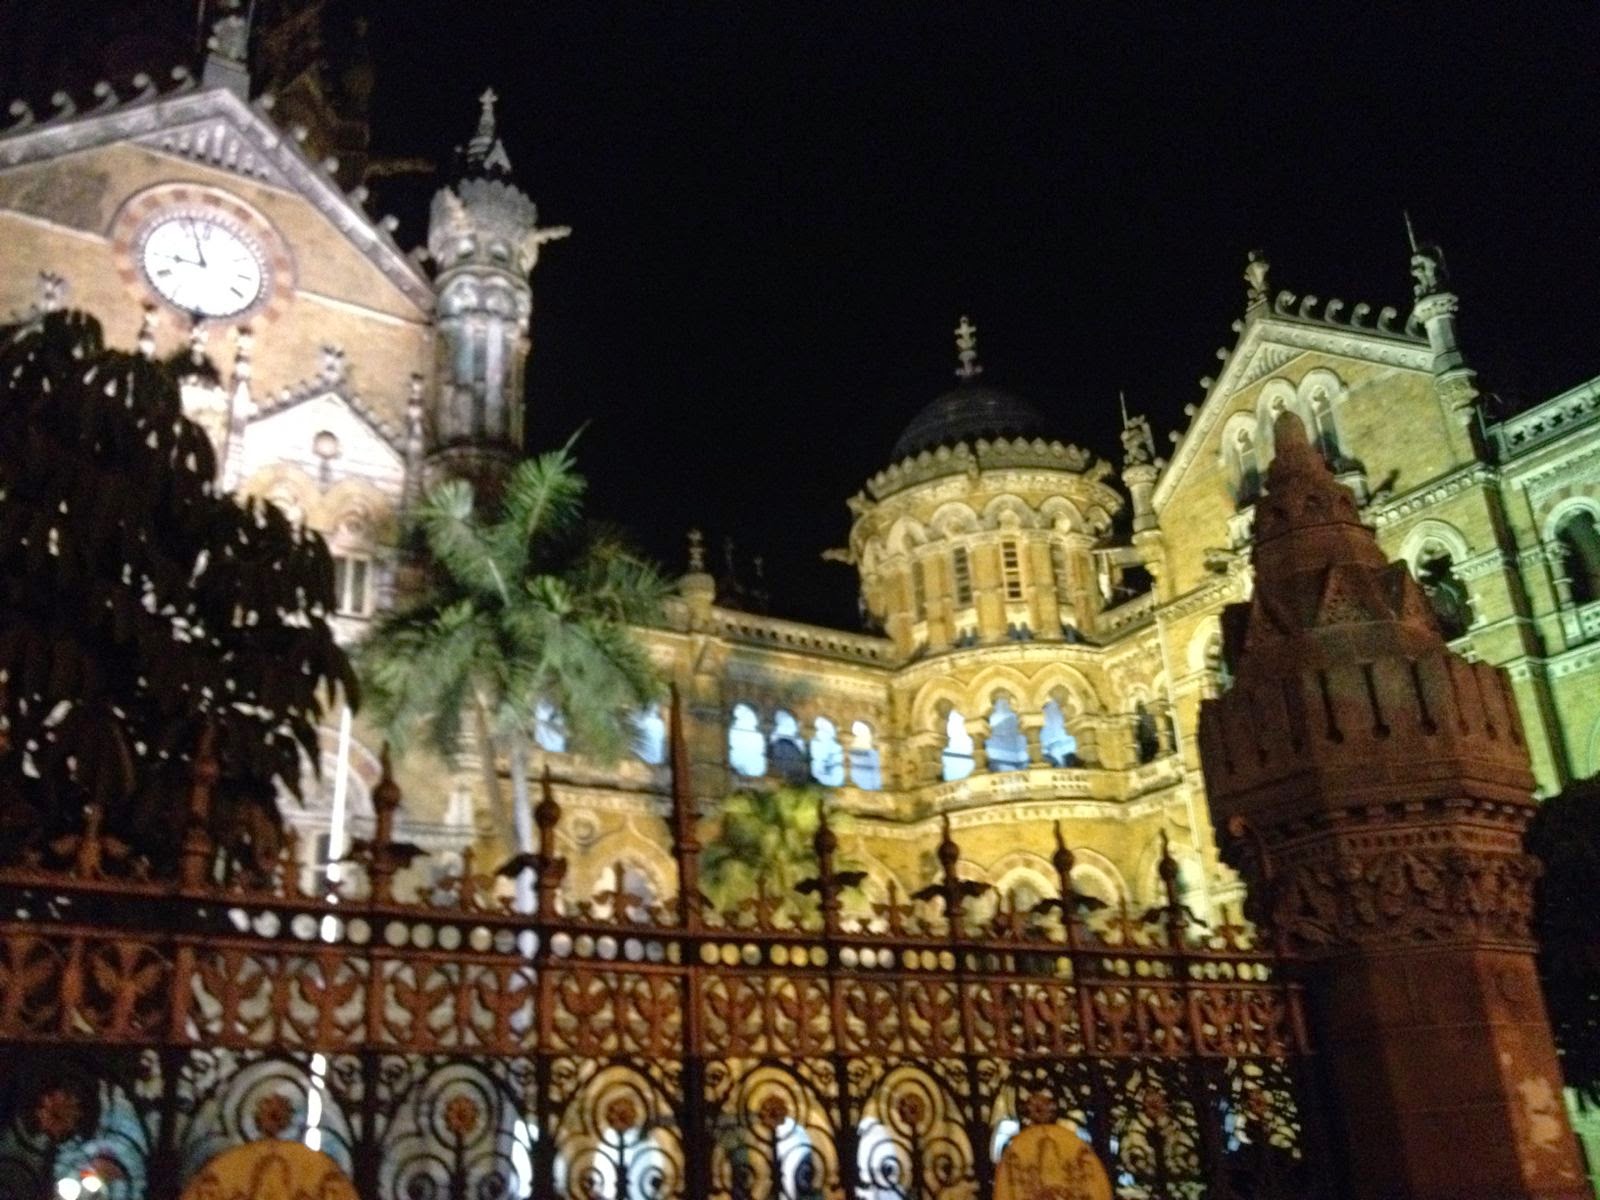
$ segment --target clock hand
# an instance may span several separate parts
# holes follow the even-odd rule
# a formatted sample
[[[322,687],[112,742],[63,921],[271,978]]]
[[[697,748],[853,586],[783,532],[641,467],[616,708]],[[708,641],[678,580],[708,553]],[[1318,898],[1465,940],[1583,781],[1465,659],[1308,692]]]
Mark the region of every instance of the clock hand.
[[[206,264],[196,223],[192,219],[188,222],[192,240],[194,243],[197,259],[196,265],[204,268]]]

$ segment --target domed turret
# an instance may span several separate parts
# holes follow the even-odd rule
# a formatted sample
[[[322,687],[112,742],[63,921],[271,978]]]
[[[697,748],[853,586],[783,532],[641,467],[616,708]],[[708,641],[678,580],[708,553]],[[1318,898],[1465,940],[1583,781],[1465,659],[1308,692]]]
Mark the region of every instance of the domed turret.
[[[1002,641],[1079,640],[1091,635],[1101,603],[1091,549],[1107,530],[1121,499],[1103,480],[1110,468],[1084,451],[1045,437],[1046,418],[1034,404],[980,381],[975,328],[965,316],[955,330],[958,354],[957,385],[920,411],[895,444],[892,465],[869,481],[865,492],[854,499],[850,557],[860,569],[865,604],[905,654],[916,654]]]

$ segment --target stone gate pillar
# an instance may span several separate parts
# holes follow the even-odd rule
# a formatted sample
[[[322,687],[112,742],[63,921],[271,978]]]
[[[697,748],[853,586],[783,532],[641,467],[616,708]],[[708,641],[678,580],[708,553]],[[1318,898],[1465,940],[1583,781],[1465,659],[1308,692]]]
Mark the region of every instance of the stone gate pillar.
[[[1535,968],[1529,928],[1536,863],[1522,852],[1522,832],[1533,810],[1531,770],[1509,684],[1499,669],[1451,654],[1434,625],[1427,601],[1402,564],[1388,563],[1346,489],[1335,481],[1292,413],[1276,422],[1276,452],[1256,514],[1254,598],[1224,614],[1225,649],[1236,679],[1231,691],[1201,705],[1200,744],[1209,800],[1229,857],[1247,878],[1255,911],[1307,984],[1330,1124],[1345,1175],[1333,1191],[1356,1200],[1579,1200],[1589,1196],[1561,1099],[1561,1080]]]

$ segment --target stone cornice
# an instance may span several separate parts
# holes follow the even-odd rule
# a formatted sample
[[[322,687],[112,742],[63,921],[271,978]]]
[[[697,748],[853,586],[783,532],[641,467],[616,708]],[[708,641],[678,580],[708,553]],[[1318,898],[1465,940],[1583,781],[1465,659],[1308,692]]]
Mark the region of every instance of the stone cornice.
[[[1363,512],[1363,519],[1375,529],[1383,530],[1420,513],[1474,486],[1499,483],[1500,473],[1494,466],[1480,462],[1471,462],[1383,503],[1370,505]]]
[[[148,148],[300,195],[336,227],[365,258],[423,313],[431,311],[434,292],[420,269],[322,166],[311,161],[293,137],[281,132],[265,114],[260,103],[251,106],[224,87],[193,89],[191,84],[161,95],[149,89],[120,104],[115,97],[84,113],[71,112],[37,124],[27,117],[0,135],[0,169],[51,160],[72,153],[123,142],[138,142]]]

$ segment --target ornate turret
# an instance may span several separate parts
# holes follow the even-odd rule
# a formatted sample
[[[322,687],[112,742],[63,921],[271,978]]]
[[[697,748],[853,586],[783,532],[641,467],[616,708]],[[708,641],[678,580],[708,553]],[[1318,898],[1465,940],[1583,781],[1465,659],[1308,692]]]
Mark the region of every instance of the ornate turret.
[[[1443,251],[1437,244],[1419,242],[1408,212],[1405,221],[1410,253],[1410,269],[1413,279],[1414,304],[1411,316],[1412,323],[1424,329],[1434,356],[1433,369],[1441,399],[1464,426],[1471,427],[1474,422],[1479,391],[1476,385],[1476,372],[1466,364],[1459,342],[1456,321],[1460,300],[1450,289]]]
[[[1358,1200],[1404,1195],[1419,1200],[1473,1195],[1577,1200],[1583,1183],[1560,1098],[1560,1075],[1536,977],[1529,930],[1536,864],[1522,852],[1522,832],[1533,810],[1532,776],[1510,683],[1502,670],[1453,655],[1437,629],[1427,600],[1402,563],[1389,563],[1359,516],[1353,495],[1334,479],[1297,416],[1286,412],[1274,425],[1276,452],[1256,514],[1253,599],[1224,614],[1225,649],[1236,679],[1230,691],[1202,705],[1199,735],[1209,804],[1250,887],[1254,915],[1306,977],[1319,1025],[1315,1037],[1336,1093],[1347,1175],[1335,1190]]]
[[[427,248],[436,266],[438,344],[431,462],[436,472],[457,475],[491,487],[522,451],[524,369],[530,346],[532,295],[529,279],[543,244],[570,234],[568,226],[540,228],[534,201],[511,180],[511,162],[497,131],[494,91],[482,94],[479,123],[465,150],[461,178],[435,195],[431,210]]]
[[[964,315],[955,329],[956,383],[915,415],[892,449],[893,463],[850,502],[855,517],[847,559],[860,568],[865,609],[907,655],[1006,641],[1079,640],[1092,633],[1101,605],[1092,556],[1093,545],[1107,532],[1121,498],[1104,481],[1111,468],[1082,450],[1044,436],[1050,422],[1030,403],[983,381],[975,325]]]

